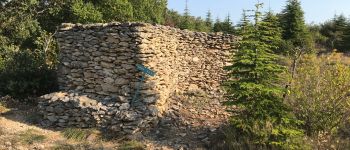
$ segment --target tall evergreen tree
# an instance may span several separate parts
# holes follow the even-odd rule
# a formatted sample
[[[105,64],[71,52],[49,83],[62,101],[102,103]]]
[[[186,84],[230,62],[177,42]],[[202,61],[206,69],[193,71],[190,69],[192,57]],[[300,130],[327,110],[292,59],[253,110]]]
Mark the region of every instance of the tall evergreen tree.
[[[281,19],[280,17],[281,24],[283,31],[283,39],[291,43],[292,48],[288,50],[287,54],[288,53],[291,55],[295,55],[295,50],[297,49],[301,49],[304,51],[311,51],[312,47],[312,42],[304,20],[304,13],[302,9],[301,4],[299,0],[288,0],[287,4],[282,12]]]
[[[214,25],[213,31],[216,32],[221,32],[231,34],[233,34],[235,30],[232,22],[231,21],[229,13],[228,15],[222,23],[218,18],[216,21]]]
[[[328,44],[327,45],[331,50],[336,49],[340,51],[344,51],[348,50],[349,52],[350,48],[349,45],[347,41],[349,41],[350,32],[348,32],[349,27],[349,23],[350,23],[344,15],[335,15],[333,19],[330,21],[328,21],[321,25],[320,33],[328,38],[327,41]]]
[[[276,47],[269,42],[274,38],[273,24],[267,20],[262,20],[262,15],[259,9],[262,4],[257,4],[255,14],[254,23],[242,22],[240,29],[240,35],[242,38],[238,45],[238,50],[233,57],[233,65],[226,68],[229,72],[229,80],[223,85],[226,90],[228,100],[226,104],[238,106],[238,111],[234,110],[235,114],[231,120],[231,124],[236,135],[235,139],[240,143],[256,146],[255,148],[267,148],[280,147],[284,148],[294,146],[290,139],[303,134],[295,126],[298,122],[291,114],[286,104],[283,103],[283,94],[286,90],[278,83],[281,81],[280,74],[285,71],[285,68],[277,63],[277,56],[272,51]],[[247,16],[245,15],[242,20],[246,21]],[[242,148],[248,148],[243,146]]]
[[[206,25],[210,30],[211,31],[212,31],[213,25],[212,15],[209,9],[206,15],[205,23]]]
[[[186,4],[183,17],[181,23],[179,27],[182,29],[194,29],[194,25],[193,20],[195,19],[191,19],[190,12],[188,6],[188,0],[186,0]]]
[[[222,26],[221,19],[220,21],[219,17],[217,17],[215,22],[213,26],[213,31],[216,32],[221,32]]]
[[[272,43],[270,44],[274,47],[273,48],[272,50],[276,53],[280,53],[280,51],[279,51],[282,44],[282,29],[281,29],[277,15],[272,12],[273,11],[268,11],[265,15],[263,19],[264,22],[268,22],[270,24],[268,24],[270,29],[263,32],[270,32],[267,34],[269,34],[272,36],[266,40],[265,43]]]

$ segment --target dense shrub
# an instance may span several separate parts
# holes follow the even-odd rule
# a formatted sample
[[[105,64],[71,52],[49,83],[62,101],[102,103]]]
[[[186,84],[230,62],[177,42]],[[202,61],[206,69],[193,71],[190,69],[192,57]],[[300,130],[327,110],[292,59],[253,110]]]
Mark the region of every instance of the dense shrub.
[[[349,119],[350,107],[350,99],[349,95],[350,83],[350,68],[343,64],[339,63],[339,61],[335,54],[319,57],[312,55],[304,56],[301,61],[295,75],[295,77],[292,82],[290,94],[287,98],[287,101],[292,107],[296,117],[304,122],[303,128],[309,136],[317,136],[318,133],[323,132],[331,133],[341,125],[345,121]]]
[[[44,59],[37,55],[31,52],[26,50],[27,51],[19,51],[6,54],[7,58],[4,62],[4,67],[0,71],[0,95],[10,95],[14,97],[20,97],[35,96],[40,95],[56,90],[57,86],[56,85],[56,76],[55,71],[47,66]]]

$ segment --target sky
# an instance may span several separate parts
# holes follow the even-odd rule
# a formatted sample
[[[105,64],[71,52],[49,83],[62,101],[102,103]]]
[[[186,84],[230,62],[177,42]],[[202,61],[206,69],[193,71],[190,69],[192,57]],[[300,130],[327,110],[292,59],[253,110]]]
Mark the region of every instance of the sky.
[[[196,16],[200,16],[205,18],[206,12],[210,10],[212,14],[214,21],[218,16],[222,21],[229,13],[232,20],[235,24],[240,20],[243,9],[254,9],[254,6],[258,0],[188,0],[188,6],[191,15]],[[343,14],[350,19],[350,0],[301,0],[302,7],[305,13],[305,21],[310,24],[311,23],[321,23],[325,21],[329,20],[334,17],[335,14]],[[281,11],[284,7],[287,0],[260,0],[260,2],[264,3],[264,10],[271,10],[276,13]],[[168,8],[183,13],[185,8],[186,0],[168,0]]]

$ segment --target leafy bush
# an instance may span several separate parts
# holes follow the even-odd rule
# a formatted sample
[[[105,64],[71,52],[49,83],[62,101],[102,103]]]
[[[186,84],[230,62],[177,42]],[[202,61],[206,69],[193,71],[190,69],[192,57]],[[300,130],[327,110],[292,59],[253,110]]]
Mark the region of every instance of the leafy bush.
[[[16,97],[25,97],[33,95],[35,96],[44,94],[56,90],[56,75],[54,70],[46,66],[45,60],[38,60],[41,56],[29,51],[28,49],[24,51],[20,51],[9,53],[5,62],[4,61],[5,66],[0,72],[0,94],[5,95],[10,95]]]
[[[296,73],[294,80],[292,81],[290,94],[287,98],[287,101],[291,106],[297,118],[305,122],[302,126],[303,128],[309,136],[317,136],[318,133],[323,132],[332,133],[343,123],[349,119],[350,107],[350,99],[349,94],[350,90],[350,69],[347,65],[342,64],[336,59],[332,58],[336,55],[332,54],[333,55],[319,57],[312,55],[305,56],[301,61]]]

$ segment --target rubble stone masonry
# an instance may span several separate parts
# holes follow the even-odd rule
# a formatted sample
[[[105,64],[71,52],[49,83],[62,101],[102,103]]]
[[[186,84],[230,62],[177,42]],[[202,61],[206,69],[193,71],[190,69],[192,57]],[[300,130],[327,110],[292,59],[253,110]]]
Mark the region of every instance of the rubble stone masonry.
[[[204,33],[187,31],[165,26],[142,23],[108,23],[106,24],[62,24],[56,38],[60,49],[59,57],[58,80],[61,92],[57,92],[42,96],[42,100],[39,104],[40,111],[44,116],[43,125],[50,126],[67,127],[71,126],[80,127],[105,127],[122,133],[129,134],[148,128],[157,123],[157,119],[167,110],[168,106],[167,102],[171,95],[178,92],[185,92],[189,90],[201,90],[211,95],[220,95],[220,84],[225,78],[224,66],[228,64],[228,60],[232,50],[231,44],[235,44],[237,37],[220,33]],[[143,73],[136,68],[136,64],[140,64],[154,71],[156,76],[143,75],[146,80],[141,84],[139,79]],[[137,84],[141,85],[140,93],[133,102]]]

